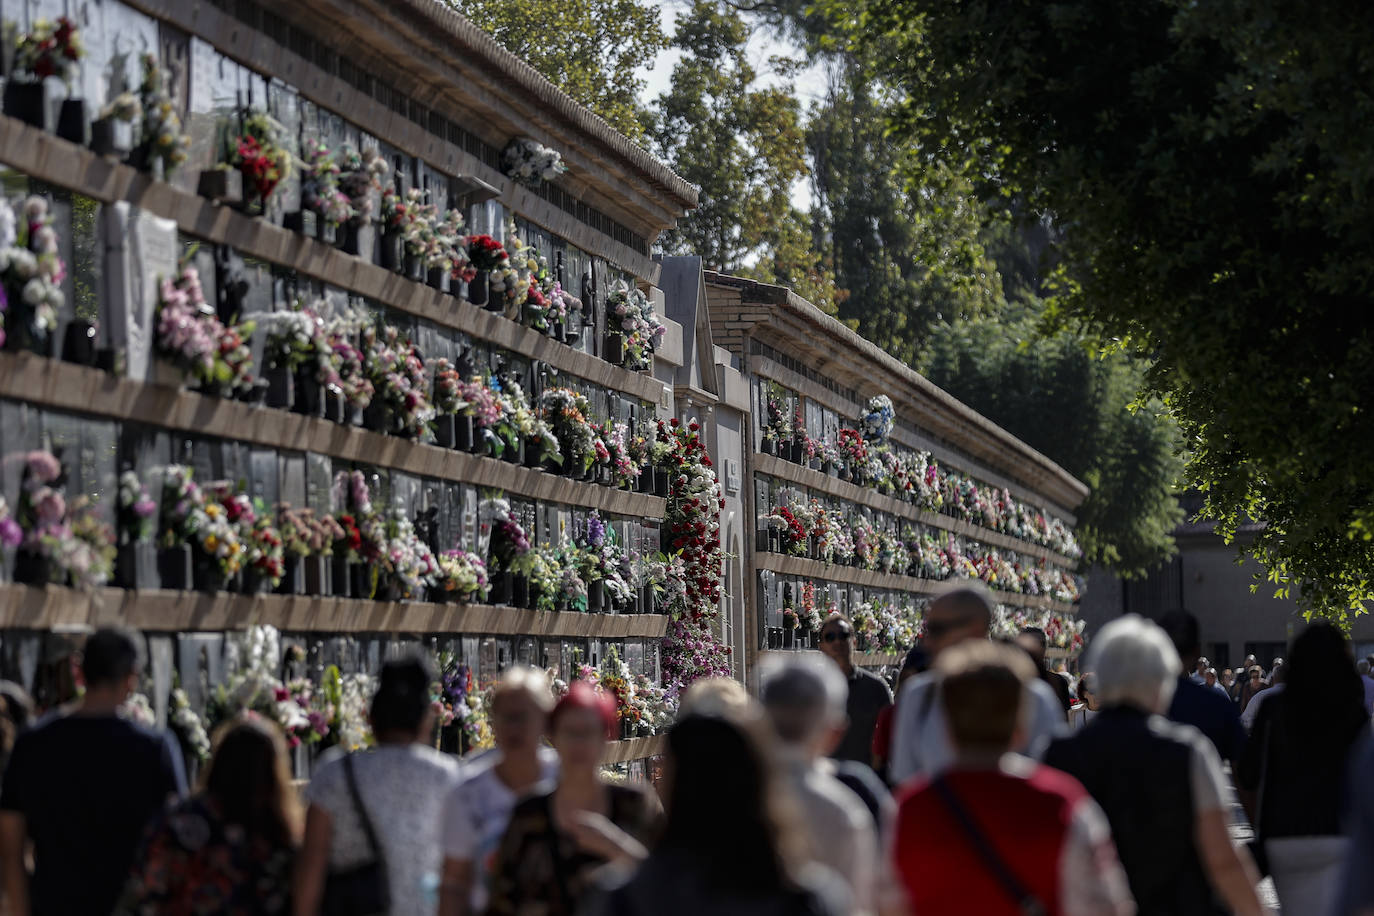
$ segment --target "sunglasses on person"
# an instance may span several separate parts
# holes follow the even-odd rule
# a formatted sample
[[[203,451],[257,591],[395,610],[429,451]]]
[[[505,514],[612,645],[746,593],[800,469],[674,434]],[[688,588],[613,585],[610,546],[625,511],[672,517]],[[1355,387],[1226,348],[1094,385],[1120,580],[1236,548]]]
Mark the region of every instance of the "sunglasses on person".
[[[826,643],[841,641],[847,641],[852,635],[852,630],[842,627],[830,628],[822,634],[821,639]]]

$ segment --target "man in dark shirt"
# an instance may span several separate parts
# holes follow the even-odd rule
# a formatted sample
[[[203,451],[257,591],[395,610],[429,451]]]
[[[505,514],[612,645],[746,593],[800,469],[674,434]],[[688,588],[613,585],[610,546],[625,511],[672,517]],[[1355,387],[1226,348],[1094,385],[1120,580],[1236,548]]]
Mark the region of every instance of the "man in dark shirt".
[[[835,759],[856,761],[872,767],[872,739],[880,711],[893,703],[891,691],[881,678],[854,665],[852,659],[855,648],[854,628],[851,622],[843,616],[835,615],[828,618],[822,626],[820,634],[820,651],[837,664],[846,677],[848,688],[847,711],[849,723],[841,742],[831,755]]]
[[[1246,734],[1235,705],[1224,695],[1209,687],[1197,684],[1185,674],[1180,679],[1168,712],[1169,720],[1195,726],[1211,740],[1221,758],[1234,763],[1238,761],[1246,743]],[[1166,612],[1159,620],[1159,624],[1169,636],[1180,656],[1184,671],[1192,671],[1200,655],[1200,629],[1196,617],[1183,609]]]
[[[1042,629],[1035,627],[1027,627],[1022,629],[1016,640],[1017,644],[1029,654],[1036,667],[1037,677],[1051,687],[1063,708],[1066,721],[1073,702],[1068,683],[1065,678],[1049,670],[1046,664],[1048,645],[1047,635]]]
[[[86,692],[73,709],[54,712],[17,739],[0,791],[0,862],[9,911],[16,914],[103,914],[111,912],[126,880],[145,825],[172,798],[186,792],[181,755],[171,738],[116,716],[118,708],[136,688],[140,663],[139,636],[121,630],[103,629],[88,637],[81,662]],[[25,841],[33,840],[35,870],[31,881],[24,870]]]

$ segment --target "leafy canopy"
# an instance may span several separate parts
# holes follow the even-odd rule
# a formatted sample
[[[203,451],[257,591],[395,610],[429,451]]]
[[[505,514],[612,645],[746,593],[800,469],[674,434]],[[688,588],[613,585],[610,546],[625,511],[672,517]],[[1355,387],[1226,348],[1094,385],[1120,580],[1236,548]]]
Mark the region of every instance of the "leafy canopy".
[[[443,0],[485,30],[510,51],[525,60],[568,95],[605,119],[610,125],[632,139],[643,139],[643,113],[637,100],[645,85],[635,72],[641,65],[651,65],[658,51],[667,45],[656,4],[633,0]]]
[[[883,74],[905,93],[894,129],[931,161],[956,162],[987,197],[1019,197],[1064,228],[1052,317],[1076,325],[1096,340],[1149,358],[1143,389],[1177,416],[1186,448],[1186,478],[1205,495],[1203,511],[1228,538],[1250,517],[1267,523],[1252,548],[1282,595],[1295,589],[1304,609],[1341,620],[1374,597],[1374,428],[1369,407],[1374,388],[1374,342],[1367,317],[1374,292],[1374,222],[1368,218],[1374,167],[1374,4],[1295,5],[1274,0],[1152,0],[1107,4],[1084,0],[947,3],[942,0],[867,0],[866,7],[834,2],[829,12],[842,27],[892,43]]]
[[[736,12],[712,0],[697,0],[678,20],[673,43],[683,54],[673,71],[670,89],[654,103],[651,133],[656,151],[683,177],[700,186],[699,206],[661,236],[658,244],[669,254],[699,254],[710,267],[789,285],[827,310],[835,298],[832,277],[814,250],[805,215],[792,203],[792,186],[808,174],[801,110],[797,99],[785,85],[766,85],[748,57],[749,27]],[[788,79],[797,66],[793,61],[774,58],[769,67],[780,80]]]

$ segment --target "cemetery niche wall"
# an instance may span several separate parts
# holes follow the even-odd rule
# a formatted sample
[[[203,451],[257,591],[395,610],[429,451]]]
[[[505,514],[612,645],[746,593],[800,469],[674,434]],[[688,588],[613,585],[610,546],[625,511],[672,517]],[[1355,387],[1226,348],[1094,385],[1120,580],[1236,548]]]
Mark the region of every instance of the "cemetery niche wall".
[[[148,634],[149,675],[133,712],[174,726],[191,758],[203,754],[208,726],[245,705],[276,717],[299,747],[300,776],[321,747],[368,741],[362,714],[371,676],[389,654],[416,647],[436,659],[441,746],[458,751],[487,742],[482,692],[512,662],[547,667],[559,683],[588,677],[618,699],[624,740],[609,756],[616,765],[653,756],[682,679],[703,666],[674,646],[670,626],[689,602],[710,603],[664,553],[663,528],[689,448],[667,424],[673,401],[651,370],[666,327],[655,307],[653,238],[695,203],[695,189],[562,95],[455,13],[425,0],[366,10],[344,0],[278,5],[101,0],[66,19],[66,4],[2,2],[0,15],[15,28],[0,120],[0,280],[6,298],[0,366],[0,532],[7,583],[0,586],[0,668],[50,705],[74,694],[68,657],[91,626],[124,623]]]

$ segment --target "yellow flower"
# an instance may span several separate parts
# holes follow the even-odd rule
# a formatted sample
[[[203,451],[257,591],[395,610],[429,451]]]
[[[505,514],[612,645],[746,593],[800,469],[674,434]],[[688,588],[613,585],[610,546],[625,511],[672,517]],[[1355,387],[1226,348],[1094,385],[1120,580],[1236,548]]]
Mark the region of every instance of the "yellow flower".
[[[205,539],[203,545],[204,548],[207,552],[212,553],[216,552],[218,544],[218,540],[217,536],[213,534],[209,534]]]

